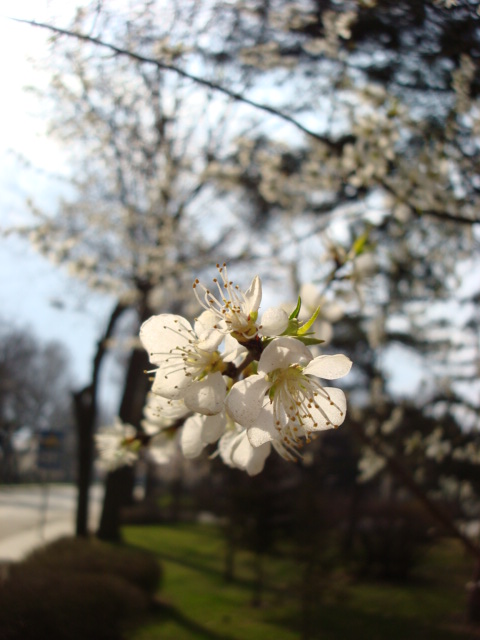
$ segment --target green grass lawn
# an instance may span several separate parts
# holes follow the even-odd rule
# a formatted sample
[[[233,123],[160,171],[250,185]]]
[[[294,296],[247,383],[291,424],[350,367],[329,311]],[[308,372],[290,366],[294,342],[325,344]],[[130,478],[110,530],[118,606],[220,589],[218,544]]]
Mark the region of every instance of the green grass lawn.
[[[221,534],[213,526],[184,524],[172,526],[131,526],[124,529],[125,540],[128,544],[150,550],[157,554],[164,570],[164,581],[159,595],[161,604],[135,631],[130,632],[127,640],[191,640],[195,639],[254,640],[296,640],[302,637],[301,578],[303,569],[290,560],[269,557],[264,563],[265,587],[260,608],[251,606],[255,580],[255,557],[247,552],[237,552],[235,564],[235,581],[227,584],[223,577],[225,549]],[[354,581],[340,569],[321,579],[309,589],[310,608],[309,619],[310,638],[330,640],[431,640],[445,640],[479,638],[478,634],[463,623],[466,598],[465,585],[469,578],[473,563],[454,542],[447,541],[430,550],[411,581],[399,584],[373,581]]]

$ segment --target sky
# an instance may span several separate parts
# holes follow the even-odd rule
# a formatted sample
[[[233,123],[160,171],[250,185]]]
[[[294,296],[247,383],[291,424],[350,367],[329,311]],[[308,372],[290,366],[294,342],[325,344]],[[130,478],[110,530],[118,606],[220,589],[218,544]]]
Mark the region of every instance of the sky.
[[[27,85],[46,86],[46,75],[36,70],[28,58],[38,59],[46,55],[48,34],[43,30],[14,22],[4,15],[28,19],[48,20],[51,15],[58,17],[73,6],[72,2],[55,3],[44,0],[17,0],[1,4],[4,14],[0,16],[0,53],[3,100],[0,109],[0,217],[0,229],[25,225],[30,220],[26,201],[29,197],[46,210],[52,210],[58,197],[65,192],[65,186],[48,175],[66,173],[65,151],[46,135],[47,118],[38,99],[24,89]],[[88,381],[95,344],[100,336],[113,303],[109,297],[93,293],[83,284],[69,277],[67,273],[36,254],[28,242],[16,236],[0,237],[0,319],[19,327],[27,327],[43,340],[58,340],[64,344],[70,353],[75,384],[82,385]],[[20,159],[23,155],[34,168],[29,170]]]

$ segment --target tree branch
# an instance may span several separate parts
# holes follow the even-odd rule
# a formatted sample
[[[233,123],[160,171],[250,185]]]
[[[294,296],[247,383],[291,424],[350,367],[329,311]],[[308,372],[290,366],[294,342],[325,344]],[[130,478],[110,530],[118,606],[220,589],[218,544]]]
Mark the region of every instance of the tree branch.
[[[49,30],[55,33],[75,38],[110,50],[118,55],[125,56],[142,63],[154,65],[163,70],[171,71],[202,86],[223,94],[236,101],[243,103],[281,119],[292,125],[307,135],[330,146],[337,146],[337,144],[328,138],[317,133],[306,127],[291,116],[275,108],[248,98],[243,95],[215,82],[188,72],[175,65],[142,55],[106,42],[98,38],[66,29],[59,28],[49,24],[30,20],[10,18],[14,21]]]
[[[253,100],[218,83],[188,72],[175,65],[133,52],[89,35],[54,26],[49,24],[26,19],[10,18],[15,21],[48,30],[54,33],[67,36],[105,48],[119,55],[128,57],[141,63],[154,65],[159,69],[171,71],[197,84],[227,96],[233,100],[245,104],[274,116],[290,124],[308,136],[325,144],[332,149],[342,148],[344,142],[350,140],[350,135],[336,141],[319,134],[306,127],[293,117],[274,107]],[[480,222],[480,220],[463,216],[435,210],[425,210],[420,214],[414,206],[407,202],[406,203],[416,216],[424,215],[457,223],[472,225]],[[393,187],[384,180],[379,183],[390,193],[397,196]]]

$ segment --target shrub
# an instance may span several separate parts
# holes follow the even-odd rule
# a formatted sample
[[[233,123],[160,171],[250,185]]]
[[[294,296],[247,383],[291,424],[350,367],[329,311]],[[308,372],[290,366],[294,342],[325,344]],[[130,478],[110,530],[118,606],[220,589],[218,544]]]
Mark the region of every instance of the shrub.
[[[122,578],[148,593],[152,594],[158,589],[161,575],[159,566],[155,558],[146,551],[110,544],[94,539],[70,538],[63,538],[35,551],[22,562],[12,568],[12,575],[39,570],[59,570],[64,572],[79,573],[111,574]]]
[[[106,544],[95,540],[63,539],[35,552],[24,561],[12,566],[9,577],[0,587],[0,640],[42,640],[47,637],[56,640],[118,640],[121,636],[121,630],[126,621],[145,611],[151,602],[152,595],[158,585],[160,573],[156,560],[146,552]]]

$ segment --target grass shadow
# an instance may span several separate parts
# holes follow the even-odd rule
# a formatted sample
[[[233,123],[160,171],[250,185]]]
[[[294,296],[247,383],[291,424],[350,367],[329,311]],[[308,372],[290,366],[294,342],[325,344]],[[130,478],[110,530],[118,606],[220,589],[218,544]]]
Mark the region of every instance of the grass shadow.
[[[166,623],[170,621],[176,624],[197,637],[205,638],[205,640],[236,640],[238,639],[224,633],[219,633],[214,630],[210,629],[206,626],[187,616],[175,606],[157,599],[152,608],[152,614],[159,617],[159,624]]]

